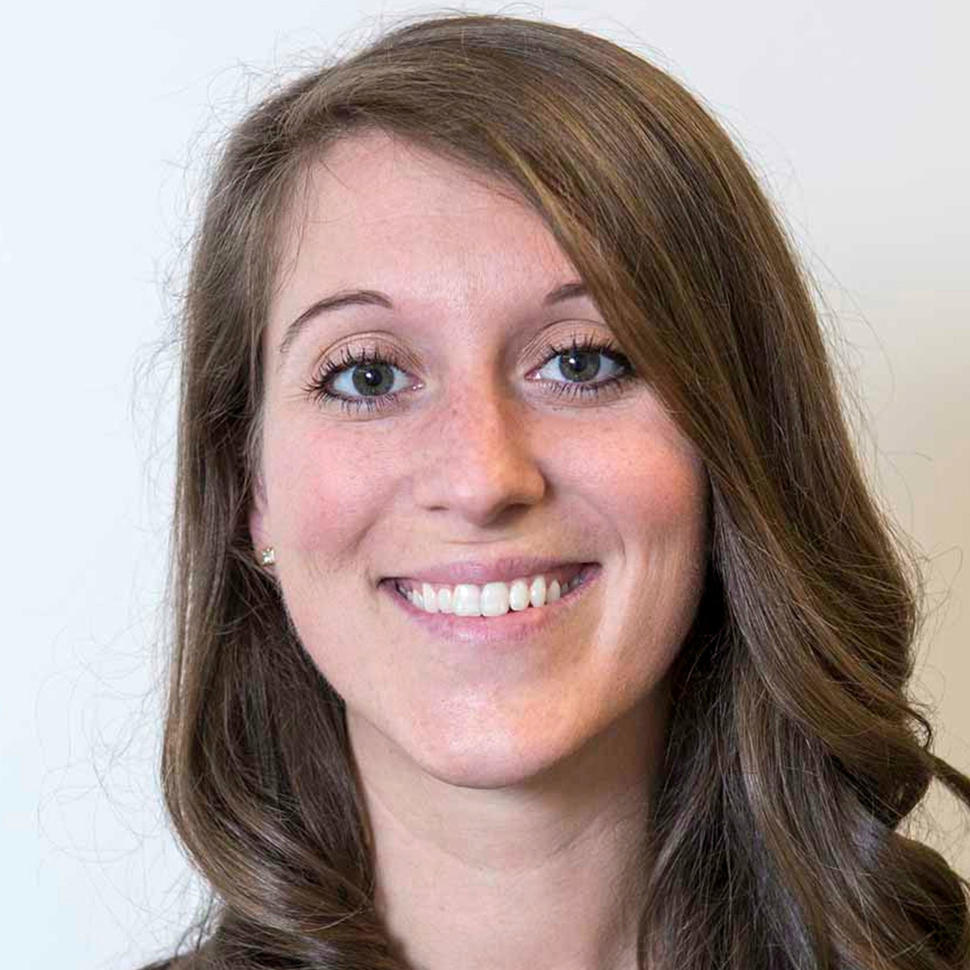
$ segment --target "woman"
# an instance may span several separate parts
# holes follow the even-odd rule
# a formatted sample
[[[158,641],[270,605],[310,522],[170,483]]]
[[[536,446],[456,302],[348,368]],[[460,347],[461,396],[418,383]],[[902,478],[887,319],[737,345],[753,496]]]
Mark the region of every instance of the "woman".
[[[806,283],[763,195],[724,132],[677,82],[631,53],[574,29],[504,17],[464,14],[420,20],[391,31],[354,56],[303,77],[255,108],[233,132],[214,177],[195,251],[186,303],[174,568],[175,638],[163,768],[166,801],[177,833],[213,890],[213,902],[175,968],[521,968],[953,968],[970,966],[967,885],[936,852],[895,832],[936,777],[970,806],[970,779],[931,753],[932,727],[907,699],[919,586],[869,493],[853,452]]]

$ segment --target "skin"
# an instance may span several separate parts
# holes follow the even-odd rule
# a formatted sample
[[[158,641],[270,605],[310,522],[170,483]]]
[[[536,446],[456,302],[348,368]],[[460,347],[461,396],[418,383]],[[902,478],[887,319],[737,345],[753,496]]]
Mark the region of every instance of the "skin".
[[[499,185],[412,145],[378,133],[356,134],[338,143],[313,169],[287,223],[284,260],[264,339],[266,393],[260,475],[249,523],[255,547],[275,546],[277,581],[306,651],[346,702],[348,729],[375,854],[378,911],[414,966],[430,970],[555,967],[559,970],[625,970],[635,967],[636,874],[628,871],[663,747],[668,712],[667,673],[696,613],[707,556],[707,476],[695,451],[641,378],[602,398],[557,398],[548,384],[567,381],[546,349],[575,335],[610,339],[610,329],[588,296],[543,308],[543,296],[579,275],[536,214]],[[469,647],[427,634],[377,583],[436,562],[517,554],[554,555],[568,561],[598,561],[603,572],[562,624],[552,624],[512,650]],[[320,364],[346,346],[375,348],[394,350],[407,363],[393,374],[398,398],[382,411],[351,414],[306,392]],[[358,305],[314,317],[281,356],[278,348],[289,323],[321,297],[349,287],[375,289],[390,295],[396,309]],[[340,391],[357,397],[350,368],[337,377]],[[593,383],[618,372],[607,357]]]

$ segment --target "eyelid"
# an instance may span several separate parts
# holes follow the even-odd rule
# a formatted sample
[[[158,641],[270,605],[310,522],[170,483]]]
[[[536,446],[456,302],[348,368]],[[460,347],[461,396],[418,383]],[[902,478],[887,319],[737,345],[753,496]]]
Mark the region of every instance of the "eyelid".
[[[558,320],[542,328],[521,347],[520,356],[524,359],[531,359],[537,353],[552,353],[551,347],[567,347],[574,342],[594,341],[617,353],[622,352],[612,333],[602,321],[571,318],[567,321]],[[338,357],[344,357],[348,353],[392,356],[398,361],[395,365],[414,372],[421,367],[413,352],[387,340],[395,340],[394,335],[384,331],[374,331],[356,335],[335,348],[329,348],[315,358],[312,370],[317,371],[328,361]],[[549,334],[559,323],[568,323],[570,328],[561,333]],[[550,357],[546,356],[540,363],[546,363]]]
[[[303,389],[305,394],[322,405],[338,405],[345,411],[357,413],[364,410],[379,413],[394,407],[406,391],[419,390],[424,386],[421,380],[405,389],[387,391],[379,395],[345,396],[327,389],[338,375],[369,362],[379,363],[404,373],[411,373],[408,362],[402,359],[412,355],[376,341],[372,344],[346,345],[317,365],[310,381]],[[608,378],[586,382],[557,381],[546,378],[533,381],[550,385],[549,390],[553,395],[575,398],[587,398],[592,403],[640,378],[612,334],[580,334],[575,328],[563,339],[548,338],[543,341],[543,358],[534,369],[541,370],[556,358],[571,351],[591,352],[612,360],[621,367],[622,373]],[[535,346],[535,340],[530,342],[530,347]]]
[[[330,377],[339,369],[361,363],[361,359],[368,360],[376,359],[407,372],[413,376],[418,367],[412,354],[395,346],[382,343],[378,339],[368,344],[366,336],[343,345],[334,351],[325,352],[312,367],[314,378],[328,367]],[[558,339],[553,337],[531,340],[524,350],[529,357],[537,350],[544,354],[540,362],[529,369],[534,370],[540,369],[553,359],[571,349],[590,349],[590,345],[595,345],[596,352],[606,355],[615,355],[626,359],[614,337],[607,334],[580,333],[573,330],[568,335]]]

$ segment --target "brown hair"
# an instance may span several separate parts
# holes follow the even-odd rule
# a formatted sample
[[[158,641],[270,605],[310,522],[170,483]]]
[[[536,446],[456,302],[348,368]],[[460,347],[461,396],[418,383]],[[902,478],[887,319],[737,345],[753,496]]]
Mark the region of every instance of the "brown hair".
[[[730,138],[685,87],[640,57],[604,39],[564,26],[500,16],[449,14],[406,21],[351,55],[306,74],[255,106],[230,134],[210,187],[184,304],[177,492],[171,580],[175,621],[162,771],[165,798],[176,832],[213,892],[178,967],[235,970],[289,967],[406,968],[374,908],[374,872],[340,698],[306,655],[289,623],[276,586],[254,563],[247,518],[259,439],[261,336],[280,257],[281,221],[308,166],[345,134],[370,127],[407,139],[513,187],[542,218],[587,285],[633,367],[651,382],[704,460],[711,484],[712,554],[698,619],[671,672],[674,697],[664,759],[642,834],[651,860],[640,910],[639,960],[655,970],[838,968],[953,970],[970,966],[967,884],[936,851],[896,832],[936,777],[970,807],[970,779],[932,753],[931,723],[906,694],[918,621],[919,575],[870,495],[852,445],[805,276],[768,202]]]

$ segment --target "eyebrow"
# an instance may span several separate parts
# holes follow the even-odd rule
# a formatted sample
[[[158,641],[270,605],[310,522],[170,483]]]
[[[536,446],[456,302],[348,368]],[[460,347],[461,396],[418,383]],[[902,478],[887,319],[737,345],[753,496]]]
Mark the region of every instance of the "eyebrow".
[[[283,338],[279,345],[278,354],[282,357],[311,320],[321,314],[352,306],[367,305],[393,309],[394,305],[390,298],[380,291],[359,289],[337,292],[316,301],[306,309],[288,326]],[[551,306],[566,300],[589,295],[588,287],[582,281],[570,281],[555,288],[546,295],[542,302],[542,306]]]

